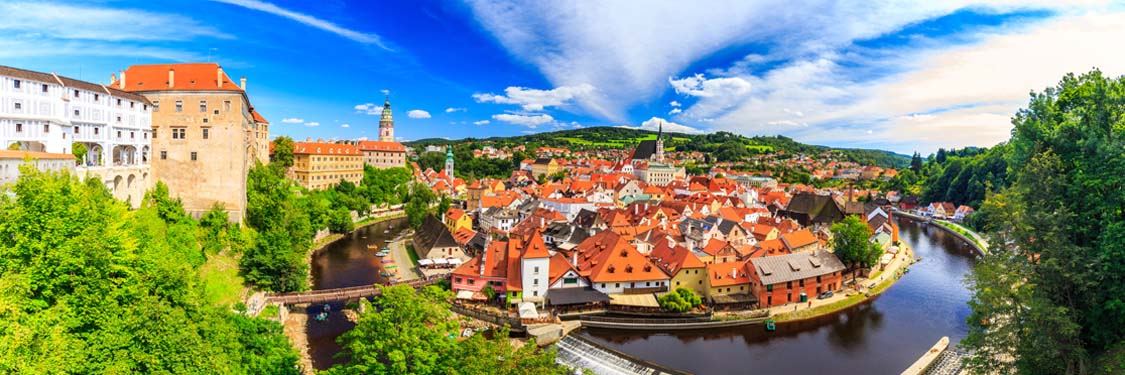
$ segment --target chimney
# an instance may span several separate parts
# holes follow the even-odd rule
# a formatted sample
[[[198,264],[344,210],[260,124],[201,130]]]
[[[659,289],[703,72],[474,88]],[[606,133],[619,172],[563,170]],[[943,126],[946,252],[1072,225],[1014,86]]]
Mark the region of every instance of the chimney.
[[[575,266],[576,267],[578,266],[577,259],[577,250],[576,250],[572,252],[571,260],[571,264]]]
[[[117,81],[116,74],[111,74],[110,81],[109,79],[110,84],[111,86],[113,82]]]
[[[217,72],[216,70],[217,76],[217,81],[216,79],[217,85],[217,87],[222,88],[224,79],[222,78],[224,77],[223,70],[221,66],[217,66]]]
[[[121,74],[119,82],[119,89],[124,89],[126,85],[126,72],[121,70]]]
[[[306,137],[305,142],[311,142],[312,140],[312,138],[310,137]]]
[[[174,73],[174,69],[169,69],[168,76],[168,88],[170,88],[174,87],[174,77],[175,79]]]
[[[240,82],[240,87],[242,91],[245,91],[246,89],[246,79],[245,77],[241,77]]]

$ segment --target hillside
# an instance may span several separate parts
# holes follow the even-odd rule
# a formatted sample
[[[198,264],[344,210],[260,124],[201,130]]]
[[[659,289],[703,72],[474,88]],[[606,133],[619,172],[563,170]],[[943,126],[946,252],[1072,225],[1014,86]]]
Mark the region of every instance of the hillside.
[[[903,168],[909,165],[911,157],[883,150],[834,148],[822,146],[802,144],[784,136],[765,136],[747,137],[726,132],[693,135],[667,132],[665,142],[670,151],[699,151],[712,155],[719,161],[736,161],[752,155],[780,151],[789,154],[819,154],[829,150],[839,152],[843,160],[894,168]],[[452,140],[437,138],[422,139],[405,143],[410,147],[424,147],[430,145],[444,145],[450,143],[481,142],[499,147],[525,144],[531,147],[564,147],[576,150],[586,150],[604,148],[632,148],[642,140],[655,139],[657,132],[617,127],[592,127],[587,128],[505,137],[471,138]]]

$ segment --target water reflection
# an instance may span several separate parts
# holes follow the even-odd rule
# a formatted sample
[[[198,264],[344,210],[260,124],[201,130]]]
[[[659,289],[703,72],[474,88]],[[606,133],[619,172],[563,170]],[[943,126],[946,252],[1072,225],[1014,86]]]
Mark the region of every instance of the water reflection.
[[[712,330],[680,331],[668,333],[632,332],[587,328],[583,333],[622,352],[671,367],[699,374],[775,373],[897,373],[906,368],[942,336],[949,336],[954,344],[968,333],[964,322],[970,312],[966,303],[970,296],[960,280],[972,267],[973,258],[964,243],[943,231],[902,218],[899,222],[902,240],[912,246],[923,261],[911,267],[911,272],[880,296],[835,315],[778,325],[776,332],[766,332],[762,325]]]

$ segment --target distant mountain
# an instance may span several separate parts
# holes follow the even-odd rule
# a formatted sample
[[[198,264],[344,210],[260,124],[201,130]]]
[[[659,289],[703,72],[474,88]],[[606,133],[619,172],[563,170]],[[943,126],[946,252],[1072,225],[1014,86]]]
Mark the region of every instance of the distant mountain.
[[[665,132],[665,146],[678,151],[701,151],[718,161],[728,161],[743,160],[750,155],[780,151],[790,154],[816,155],[829,150],[840,152],[843,160],[886,167],[903,168],[910,164],[910,156],[883,150],[840,148],[803,144],[783,136],[765,136],[747,137],[727,132],[704,134],[688,134]],[[469,138],[457,140],[430,138],[407,142],[408,147],[424,147],[430,145],[446,145],[452,143],[477,142],[498,146],[513,146],[525,144],[531,147],[564,147],[575,150],[584,150],[604,148],[631,148],[643,140],[655,139],[657,133],[652,131],[617,127],[592,127],[507,137]]]

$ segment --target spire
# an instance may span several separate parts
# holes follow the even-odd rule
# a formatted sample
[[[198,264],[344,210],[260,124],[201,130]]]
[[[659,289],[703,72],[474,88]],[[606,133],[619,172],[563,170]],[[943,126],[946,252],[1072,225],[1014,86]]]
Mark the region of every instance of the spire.
[[[661,120],[658,124],[658,135],[657,140],[661,140],[662,138],[662,122]]]
[[[390,107],[389,98],[389,93],[385,94],[385,99],[384,108],[388,108]]]

